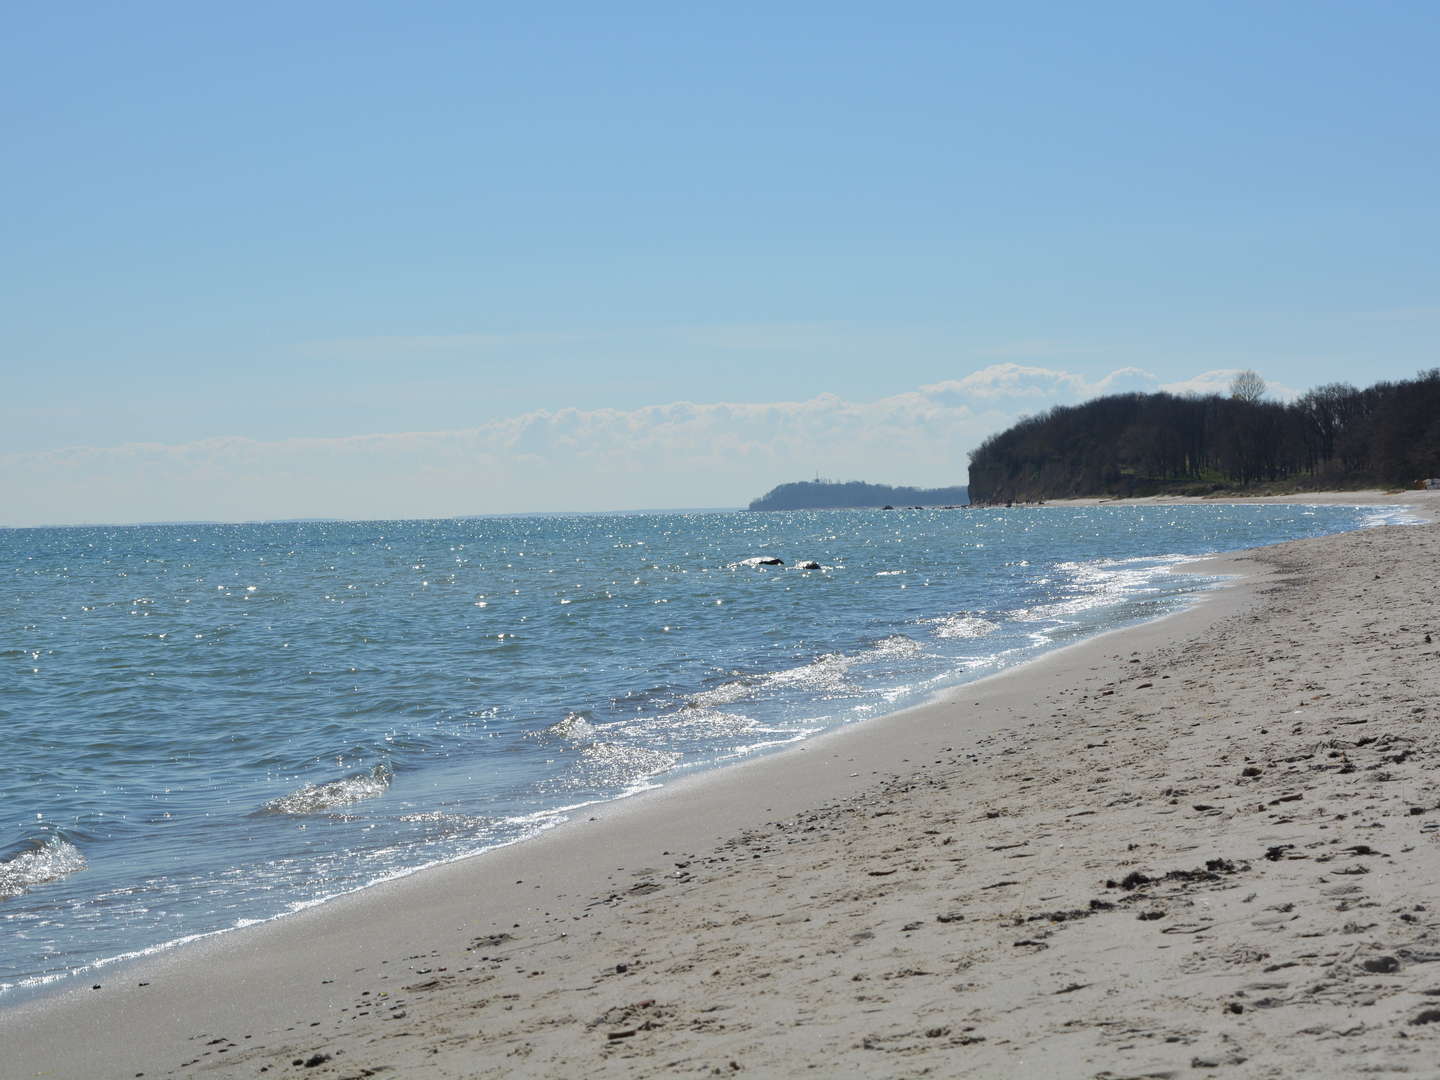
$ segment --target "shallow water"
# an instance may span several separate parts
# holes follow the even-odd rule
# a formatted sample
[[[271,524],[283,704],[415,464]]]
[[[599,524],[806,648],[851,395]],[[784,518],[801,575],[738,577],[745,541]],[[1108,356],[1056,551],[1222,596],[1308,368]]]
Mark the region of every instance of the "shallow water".
[[[0,719],[9,765],[0,801],[0,1003],[115,958],[284,914],[379,880],[518,840],[558,823],[578,808],[921,701],[946,685],[981,677],[1078,638],[1175,609],[1209,582],[1165,570],[1199,555],[1393,521],[1392,509],[1289,506],[1188,506],[574,516],[431,521],[0,530],[7,584],[0,596]],[[746,564],[758,555],[820,562],[820,571]]]

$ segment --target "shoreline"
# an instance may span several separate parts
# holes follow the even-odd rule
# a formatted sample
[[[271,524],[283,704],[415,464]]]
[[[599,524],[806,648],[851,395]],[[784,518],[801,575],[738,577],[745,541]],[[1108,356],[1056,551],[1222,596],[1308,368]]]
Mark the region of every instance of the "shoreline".
[[[652,798],[661,790],[686,785],[711,774],[728,771],[764,756],[806,749],[809,744],[856,724],[873,724],[937,704],[975,684],[1006,675],[1017,668],[1029,666],[1051,654],[1129,628],[1134,623],[1123,623],[1064,645],[1052,645],[1044,651],[1013,661],[975,679],[930,689],[929,696],[889,712],[848,721],[768,747],[724,761],[710,762],[694,770],[687,770],[636,791],[582,805],[571,816],[558,819],[537,832],[478,851],[398,871],[392,877],[379,879],[313,900],[303,906],[234,925],[207,930],[146,946],[131,952],[95,958],[87,965],[34,986],[17,985],[0,996],[0,1019],[11,1010],[40,1003],[71,992],[75,988],[123,975],[134,967],[154,962],[178,949],[194,950],[197,946],[236,933],[248,933],[311,909],[327,908],[338,900],[474,858],[488,857],[505,848],[535,842],[555,828],[571,826],[575,817],[602,813],[602,809]],[[1142,622],[1157,622],[1205,601],[1207,587],[1200,586],[1173,611],[1143,617]],[[1209,563],[1227,559],[1227,554],[1190,556],[1187,561],[1167,571],[1209,576],[1209,572],[1196,566],[1197,560]]]
[[[1300,505],[1415,506],[1418,515],[1432,521],[1440,510],[1440,491],[1432,490],[1393,491],[1377,489],[1350,491],[1327,491],[1263,496],[1189,496],[1167,495],[1129,497],[1111,497],[1093,496],[1046,500],[1044,506],[1173,506],[1194,505],[1261,505],[1284,504]]]
[[[592,986],[551,991],[602,997],[643,973],[650,1000],[662,1000],[665,980],[651,981],[648,961],[626,959],[638,946],[619,944],[648,894],[683,895],[702,913],[717,907],[701,896],[701,875],[715,873],[738,905],[756,902],[758,886],[733,870],[733,852],[791,819],[825,817],[836,804],[871,807],[917,785],[935,787],[935,775],[970,770],[970,758],[1020,752],[990,748],[1025,738],[1059,696],[1114,679],[1133,661],[1118,654],[1160,649],[1252,612],[1262,589],[1284,589],[1273,570],[1255,571],[1265,552],[1355,537],[1351,533],[1228,557],[1226,571],[1187,563],[1185,572],[1216,573],[1249,567],[1244,583],[1214,591],[1181,612],[1065,646],[1021,666],[943,692],[940,700],[814,737],[788,751],[696,775],[639,797],[595,806],[587,817],[528,840],[353,893],[315,908],[95,973],[102,990],[72,989],[0,1012],[0,1041],[21,1076],[128,1076],[203,1071],[210,1075],[254,1075],[261,1065],[313,1075],[354,1075],[355,1068],[427,1051],[408,1064],[477,1075],[478,1066],[536,1076],[664,1063],[636,1056],[638,1035],[596,1035],[583,1009],[565,1040],[594,1057],[549,1061],[505,1057],[516,1034],[474,1034],[468,1048],[452,1045],[456,1023],[448,1014],[470,987],[503,981],[525,1000],[547,983],[546,969]],[[404,1015],[359,1008],[365,998],[409,982]],[[647,947],[683,952],[688,942],[672,928]],[[507,970],[520,957],[545,959],[535,973]],[[305,1060],[330,1052],[330,1061],[292,1068],[293,1053]],[[600,956],[621,956],[595,975]],[[843,888],[873,886],[869,873]],[[520,1004],[501,1007],[518,1021]],[[97,1036],[76,1046],[77,1031]],[[643,1030],[665,1031],[665,1021]]]

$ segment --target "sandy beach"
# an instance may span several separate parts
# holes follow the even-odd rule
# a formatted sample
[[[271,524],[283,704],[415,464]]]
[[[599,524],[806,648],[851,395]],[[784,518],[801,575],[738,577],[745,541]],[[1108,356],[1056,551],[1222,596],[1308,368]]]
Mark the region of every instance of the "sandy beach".
[[[103,969],[68,994],[0,1011],[0,1073],[7,1077],[506,1077],[713,1075],[915,1077],[1336,1077],[1385,1072],[1431,1075],[1440,1050],[1440,750],[1440,524],[1375,529],[1251,551],[1203,567],[1238,577],[1187,612],[1087,641],[903,713],[815,738],[796,748],[603,807],[532,841],[401,879],[260,927],[217,936],[136,964]],[[1326,502],[1413,504],[1434,519],[1440,492],[1398,496],[1347,492]]]

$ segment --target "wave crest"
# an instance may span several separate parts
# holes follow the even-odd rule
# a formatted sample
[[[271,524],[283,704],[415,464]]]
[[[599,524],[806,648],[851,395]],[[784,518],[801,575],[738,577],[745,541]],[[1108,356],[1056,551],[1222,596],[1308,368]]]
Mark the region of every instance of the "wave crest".
[[[0,900],[20,895],[35,885],[57,880],[86,868],[88,862],[76,846],[65,840],[53,837],[0,863]]]
[[[976,616],[957,615],[931,620],[934,629],[932,632],[935,637],[952,639],[961,638],[976,638],[985,636],[999,629],[999,624]]]
[[[533,734],[540,738],[553,737],[576,743],[592,742],[597,736],[596,730],[584,713],[568,713],[563,719]]]
[[[263,808],[266,812],[299,815],[318,813],[345,806],[384,794],[390,785],[392,773],[388,766],[380,763],[367,773],[360,773],[339,780],[308,786],[266,803]]]

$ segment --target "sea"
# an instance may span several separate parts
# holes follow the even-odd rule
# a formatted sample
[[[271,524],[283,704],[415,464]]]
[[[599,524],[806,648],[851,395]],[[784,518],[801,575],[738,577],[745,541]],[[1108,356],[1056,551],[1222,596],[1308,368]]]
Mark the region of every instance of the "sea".
[[[599,802],[627,798],[684,776],[786,748],[836,726],[867,722],[1097,633],[1178,610],[1218,580],[1168,571],[1204,555],[1404,520],[1393,507],[1204,505],[562,515],[438,520],[72,527],[0,530],[0,739],[0,1007],[59,989],[119,962],[273,919],[378,882],[532,838]]]

